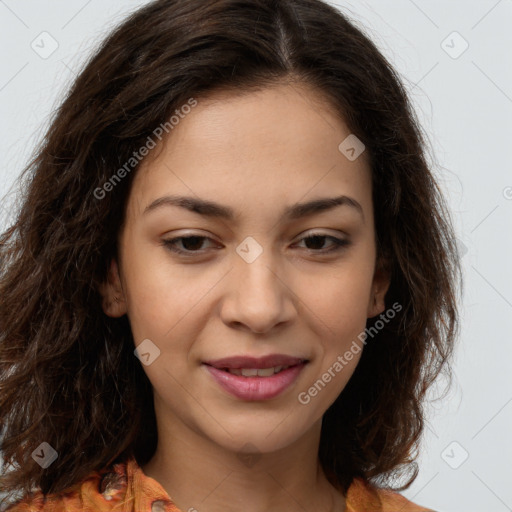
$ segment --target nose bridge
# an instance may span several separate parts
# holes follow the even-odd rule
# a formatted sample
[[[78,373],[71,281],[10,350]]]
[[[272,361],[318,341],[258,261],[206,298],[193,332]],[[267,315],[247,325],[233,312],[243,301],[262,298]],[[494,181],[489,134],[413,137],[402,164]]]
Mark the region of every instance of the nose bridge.
[[[236,274],[236,279],[240,281],[240,285],[249,288],[242,291],[244,295],[250,295],[254,292],[258,295],[262,294],[274,296],[279,293],[280,285],[275,281],[279,281],[276,275],[276,263],[274,260],[272,248],[264,241],[261,243],[252,236],[248,236],[239,244],[236,250],[238,256],[235,270]],[[264,297],[269,301],[272,297]],[[262,241],[262,236],[258,238]]]
[[[287,292],[288,288],[284,285],[278,271],[279,266],[274,257],[274,251],[269,247],[265,247],[252,237],[247,237],[236,248],[237,256],[234,261],[234,268],[230,278],[231,298],[225,306],[225,319],[231,322],[242,323],[254,331],[263,332],[271,328],[276,323],[281,322],[290,317],[292,309]]]

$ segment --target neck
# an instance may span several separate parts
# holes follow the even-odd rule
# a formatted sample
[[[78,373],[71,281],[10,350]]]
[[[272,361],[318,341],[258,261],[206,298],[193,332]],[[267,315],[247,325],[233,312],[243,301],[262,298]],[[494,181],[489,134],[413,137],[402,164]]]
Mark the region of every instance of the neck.
[[[249,444],[247,453],[237,453],[223,447],[180,423],[179,419],[166,422],[166,428],[158,428],[158,445],[154,456],[142,469],[145,474],[159,482],[174,502],[182,511],[195,512],[233,512],[241,510],[248,512],[294,512],[312,510],[320,512],[343,512],[345,508],[345,497],[327,479],[318,460],[321,420],[304,436],[282,449],[268,453],[260,453],[255,449],[251,452]]]

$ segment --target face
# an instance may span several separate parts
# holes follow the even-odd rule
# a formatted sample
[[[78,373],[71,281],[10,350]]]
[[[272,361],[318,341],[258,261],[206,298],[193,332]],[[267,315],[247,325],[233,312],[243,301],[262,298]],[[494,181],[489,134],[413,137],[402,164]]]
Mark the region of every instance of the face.
[[[128,315],[136,347],[143,342],[144,369],[154,388],[157,422],[174,431],[192,431],[221,447],[235,452],[248,443],[265,453],[286,447],[318,427],[323,414],[344,388],[356,368],[364,345],[358,337],[365,328],[366,320],[384,311],[384,296],[390,281],[377,269],[370,169],[364,151],[356,160],[347,158],[338,147],[350,134],[349,129],[316,91],[304,85],[282,85],[236,97],[218,93],[202,100],[174,127],[168,140],[144,160],[134,179],[120,238],[120,261],[112,261],[110,279],[103,289],[105,313],[113,317]],[[333,198],[340,200],[318,208],[297,206]],[[179,203],[178,195],[190,198]],[[342,357],[350,350],[353,358]]]

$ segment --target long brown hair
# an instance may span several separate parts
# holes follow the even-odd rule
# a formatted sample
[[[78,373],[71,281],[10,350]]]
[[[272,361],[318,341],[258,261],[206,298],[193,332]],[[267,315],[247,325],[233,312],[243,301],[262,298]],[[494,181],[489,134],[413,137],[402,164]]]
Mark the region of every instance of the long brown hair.
[[[415,456],[425,421],[424,401],[426,392],[442,369],[450,376],[449,361],[458,332],[457,289],[461,274],[450,215],[427,158],[427,142],[399,76],[375,46],[342,12],[319,0],[155,0],[134,12],[106,39],[84,67],[54,117],[44,139],[19,179],[25,178],[21,207],[13,224],[0,236],[0,447],[8,470],[0,478],[0,487],[6,492],[40,490],[55,494],[84,479],[90,472],[133,455],[142,466],[156,450],[156,424],[151,385],[133,351],[134,342],[126,316],[114,320],[103,313],[99,287],[105,281],[110,260],[117,256],[117,237],[123,222],[126,202],[137,165],[112,187],[105,185],[169,118],[192,97],[200,101],[202,95],[222,89],[238,94],[293,78],[319,89],[352,131],[365,145],[371,162],[378,262],[387,261],[392,277],[385,304],[401,304],[400,319],[387,323],[367,345],[350,382],[324,415],[319,456],[329,480],[346,491],[355,476],[386,485],[399,474],[412,473],[403,490],[416,478]],[[30,455],[44,441],[57,450],[58,458],[44,470]]]

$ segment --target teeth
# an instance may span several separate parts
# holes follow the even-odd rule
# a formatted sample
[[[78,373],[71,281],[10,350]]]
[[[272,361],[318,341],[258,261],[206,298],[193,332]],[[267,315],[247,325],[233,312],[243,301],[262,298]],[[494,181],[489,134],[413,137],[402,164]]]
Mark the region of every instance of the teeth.
[[[268,377],[274,374],[275,372],[275,368],[268,368],[266,369],[258,369],[257,371],[257,375],[261,377]]]
[[[258,375],[258,371],[262,371],[261,370],[255,369],[242,369],[241,372],[242,376],[248,377],[252,376],[256,376]]]
[[[283,370],[288,368],[290,366],[278,366],[274,367],[261,369],[226,369],[228,372],[238,376],[251,377],[257,376],[262,377],[268,377],[273,375]]]

